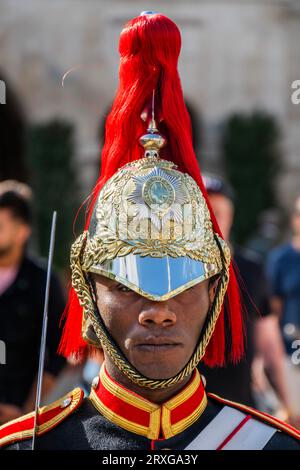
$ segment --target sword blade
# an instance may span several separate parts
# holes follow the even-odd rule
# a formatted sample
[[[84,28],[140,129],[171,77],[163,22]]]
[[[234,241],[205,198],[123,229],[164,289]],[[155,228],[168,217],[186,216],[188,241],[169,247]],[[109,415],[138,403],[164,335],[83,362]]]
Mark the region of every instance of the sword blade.
[[[33,435],[32,442],[32,450],[34,450],[35,446],[37,426],[38,424],[37,422],[41,399],[42,385],[44,369],[46,342],[47,333],[48,313],[49,293],[50,289],[51,273],[52,264],[54,248],[55,240],[55,235],[57,212],[54,210],[52,220],[50,242],[49,247],[49,251],[46,283],[45,296],[43,316],[42,333],[40,347],[39,363],[37,383],[36,400],[35,404],[34,425]]]

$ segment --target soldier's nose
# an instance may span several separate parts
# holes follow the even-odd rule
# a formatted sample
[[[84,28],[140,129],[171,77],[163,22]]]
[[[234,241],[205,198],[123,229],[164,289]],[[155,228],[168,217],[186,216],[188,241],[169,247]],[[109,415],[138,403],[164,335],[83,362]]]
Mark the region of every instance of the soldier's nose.
[[[155,324],[165,326],[169,326],[176,323],[176,314],[169,309],[167,302],[153,302],[143,308],[139,315],[139,324],[146,326],[151,324]]]

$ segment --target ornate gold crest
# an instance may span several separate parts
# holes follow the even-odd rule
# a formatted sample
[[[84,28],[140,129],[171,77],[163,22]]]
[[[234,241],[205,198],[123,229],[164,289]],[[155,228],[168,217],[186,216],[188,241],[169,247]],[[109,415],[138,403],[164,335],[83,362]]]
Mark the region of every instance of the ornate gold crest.
[[[87,271],[107,260],[132,253],[144,256],[161,257],[168,255],[173,257],[188,256],[193,259],[209,264],[215,265],[214,274],[221,269],[219,250],[213,232],[208,209],[203,196],[197,185],[191,177],[178,171],[173,163],[153,157],[139,160],[126,165],[109,180],[100,192],[94,211],[83,257],[83,268]]]

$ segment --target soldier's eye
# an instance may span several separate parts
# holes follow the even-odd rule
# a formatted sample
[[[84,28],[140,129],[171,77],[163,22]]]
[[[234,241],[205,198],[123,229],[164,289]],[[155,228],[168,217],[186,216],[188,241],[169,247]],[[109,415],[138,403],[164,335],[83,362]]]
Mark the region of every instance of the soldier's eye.
[[[129,288],[121,284],[118,284],[117,289],[122,292],[131,292],[133,291]]]

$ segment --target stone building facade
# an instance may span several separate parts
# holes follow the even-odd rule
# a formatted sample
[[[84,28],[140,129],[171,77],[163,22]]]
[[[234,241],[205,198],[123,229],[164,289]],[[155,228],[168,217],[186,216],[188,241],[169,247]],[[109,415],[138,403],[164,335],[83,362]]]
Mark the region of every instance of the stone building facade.
[[[99,149],[98,137],[100,121],[112,100],[117,84],[118,56],[118,36],[123,24],[143,10],[151,8],[166,14],[178,24],[182,32],[183,44],[180,62],[180,71],[186,97],[198,112],[202,126],[204,138],[198,151],[202,167],[217,171],[220,167],[218,143],[221,125],[233,111],[267,110],[277,118],[282,130],[282,149],[284,157],[284,170],[279,182],[279,189],[285,205],[289,205],[296,194],[300,192],[300,106],[291,103],[291,83],[300,78],[300,2],[285,0],[153,0],[149,2],[137,0],[0,0],[0,64],[22,99],[29,119],[38,122],[60,117],[73,121],[76,126],[76,139],[77,157],[84,190],[88,191],[97,177]],[[63,88],[61,83],[64,73],[71,68],[72,72],[66,77]]]

